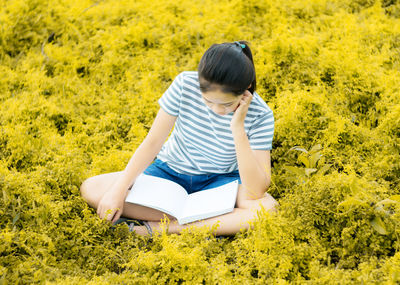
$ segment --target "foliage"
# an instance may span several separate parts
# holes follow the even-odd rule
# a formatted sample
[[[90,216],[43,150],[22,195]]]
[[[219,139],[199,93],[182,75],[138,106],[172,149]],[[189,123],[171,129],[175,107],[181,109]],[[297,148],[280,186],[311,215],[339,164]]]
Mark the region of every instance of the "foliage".
[[[238,0],[164,1],[15,0],[0,2],[0,160],[0,284],[51,283],[73,284],[90,283],[222,283],[316,283],[331,284],[376,283],[393,284],[400,281],[400,96],[400,2],[383,0],[242,1]],[[129,233],[125,225],[113,230],[80,198],[79,187],[86,178],[98,174],[122,170],[147,133],[157,111],[157,100],[180,71],[196,69],[202,54],[212,43],[246,39],[252,44],[258,80],[258,92],[274,110],[276,125],[272,155],[273,183],[269,191],[280,203],[279,214],[259,213],[250,230],[222,240],[214,238],[207,229],[189,229],[179,236],[162,234],[151,240]]]

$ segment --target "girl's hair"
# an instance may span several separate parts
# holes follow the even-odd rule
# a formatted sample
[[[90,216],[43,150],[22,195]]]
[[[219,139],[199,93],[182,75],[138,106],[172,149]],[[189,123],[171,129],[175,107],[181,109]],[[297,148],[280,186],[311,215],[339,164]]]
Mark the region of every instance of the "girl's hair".
[[[200,90],[204,93],[218,89],[225,93],[231,93],[237,96],[243,94],[245,90],[249,90],[253,94],[256,88],[256,77],[252,54],[247,41],[238,41],[219,44],[214,44],[205,52],[200,61],[198,68],[200,86]],[[247,87],[251,84],[250,88]]]

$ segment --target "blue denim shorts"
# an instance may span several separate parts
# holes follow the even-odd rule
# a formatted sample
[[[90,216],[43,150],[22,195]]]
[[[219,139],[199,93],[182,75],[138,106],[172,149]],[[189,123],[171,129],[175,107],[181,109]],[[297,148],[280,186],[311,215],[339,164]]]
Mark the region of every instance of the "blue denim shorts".
[[[187,192],[189,194],[203,190],[209,189],[223,185],[233,181],[238,180],[240,184],[241,182],[238,170],[229,173],[217,174],[188,175],[179,173],[170,168],[166,163],[158,159],[156,159],[144,172],[144,174],[150,175],[167,179],[175,182],[182,186]]]

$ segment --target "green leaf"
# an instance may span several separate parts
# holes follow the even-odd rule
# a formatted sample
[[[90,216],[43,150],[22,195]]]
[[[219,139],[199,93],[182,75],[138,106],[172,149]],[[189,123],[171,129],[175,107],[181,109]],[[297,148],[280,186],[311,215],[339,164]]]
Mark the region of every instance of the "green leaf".
[[[304,166],[308,168],[310,167],[310,163],[308,159],[308,158],[303,155],[299,155],[298,160],[299,161],[304,164]]]
[[[317,169],[315,168],[305,168],[304,170],[307,177],[308,175],[308,178],[311,174],[317,172]]]
[[[318,162],[318,166],[320,167],[325,165],[325,161],[326,161],[325,157],[321,155],[321,156]]]
[[[371,226],[380,234],[385,235],[389,234],[388,233],[383,222],[380,217],[375,217],[374,219],[370,221]]]
[[[13,225],[17,222],[20,217],[20,213],[17,213],[14,217],[12,221],[12,225]]]
[[[284,166],[285,169],[290,172],[296,175],[300,176],[304,176],[305,173],[303,169],[291,166]]]
[[[378,205],[380,204],[377,204],[374,209],[376,213],[378,213],[386,215],[386,216],[390,216],[390,211],[386,210],[385,209],[384,205],[382,204]]]
[[[7,203],[9,199],[8,200],[8,196],[5,190],[3,188],[3,199],[4,203]]]
[[[368,207],[369,205],[369,204],[361,200],[357,199],[353,197],[351,197],[342,202],[338,204],[338,207],[349,208],[353,206],[359,206]]]
[[[400,201],[398,201],[390,199],[385,199],[380,201],[376,204],[379,205],[383,205],[383,206],[385,205],[396,204],[400,203]]]
[[[332,164],[327,164],[325,165],[318,170],[318,173],[322,175],[323,175],[330,169],[331,165]]]
[[[322,148],[321,144],[316,144],[318,145],[314,145],[310,150],[310,152],[317,152],[321,150]]]
[[[296,150],[301,151],[308,154],[308,151],[305,149],[301,147],[297,146],[293,147],[289,150]]]
[[[313,154],[310,157],[310,167],[315,168],[317,165],[317,163],[322,156],[320,153],[321,152],[317,152]]]

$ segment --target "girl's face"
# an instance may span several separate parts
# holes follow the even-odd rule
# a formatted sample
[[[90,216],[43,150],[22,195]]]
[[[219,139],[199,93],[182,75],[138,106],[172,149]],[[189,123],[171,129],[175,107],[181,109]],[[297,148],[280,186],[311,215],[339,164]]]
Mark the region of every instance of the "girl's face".
[[[236,110],[239,105],[240,101],[243,96],[243,95],[236,96],[232,94],[224,93],[219,90],[213,90],[215,91],[211,91],[203,93],[202,94],[203,99],[206,105],[215,113],[219,115],[225,115]]]

